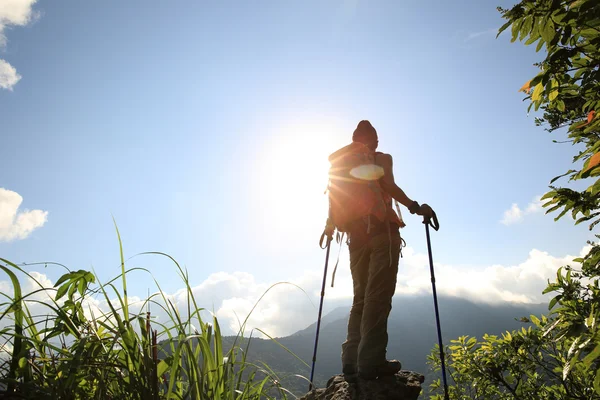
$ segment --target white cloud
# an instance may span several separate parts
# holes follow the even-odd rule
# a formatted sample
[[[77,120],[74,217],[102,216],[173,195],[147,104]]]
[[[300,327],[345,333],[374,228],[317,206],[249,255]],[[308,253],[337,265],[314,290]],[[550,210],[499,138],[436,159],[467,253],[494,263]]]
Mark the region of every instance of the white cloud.
[[[466,298],[471,300],[492,303],[505,302],[528,303],[542,303],[548,301],[550,294],[542,295],[542,291],[546,288],[548,279],[552,281],[556,278],[556,272],[559,267],[570,264],[576,256],[568,255],[561,257],[557,257],[536,249],[532,249],[524,261],[516,265],[505,266],[501,265],[494,265],[478,267],[459,267],[435,263],[436,287],[439,293]],[[414,254],[411,248],[407,248],[405,252],[405,262],[399,273],[398,279],[397,292],[407,294],[427,293],[431,291],[431,285],[428,267],[428,262],[424,254]],[[589,246],[585,246],[577,257],[585,255],[589,250]]]
[[[523,219],[523,212],[516,203],[513,203],[510,209],[505,211],[503,217],[501,221],[504,225],[508,225],[513,224],[519,222]]]
[[[253,275],[243,272],[228,273],[220,272],[211,275],[200,284],[192,287],[198,306],[209,310],[202,314],[203,322],[210,322],[210,312],[214,311],[224,335],[236,334],[242,321],[246,318],[261,296],[265,294],[248,319],[246,333],[257,327],[274,337],[288,335],[306,327],[316,321],[322,280],[322,270],[306,270],[289,280],[294,284],[300,286],[302,290],[290,284],[278,284],[265,293],[273,283],[266,281],[258,281]],[[558,267],[571,263],[576,256],[568,255],[557,257],[533,248],[522,262],[515,265],[493,265],[478,267],[463,267],[435,263],[435,269],[437,290],[439,294],[466,298],[476,302],[499,303],[507,302],[520,303],[546,303],[553,294],[541,295],[549,279],[554,281]],[[403,250],[404,256],[401,260],[396,289],[397,295],[424,294],[431,293],[430,275],[427,255],[415,252],[409,247]],[[329,271],[324,306],[324,314],[339,306],[349,306],[352,298],[352,284],[347,261],[342,258],[336,277],[335,289],[330,287],[331,271]],[[84,308],[88,317],[93,313],[97,318],[110,309],[106,300],[101,296],[87,299]],[[172,294],[165,294],[185,318],[188,306],[187,291],[182,289]],[[31,314],[42,314],[48,311],[43,304],[55,291],[50,291],[46,294],[38,293],[30,304]],[[153,305],[151,309],[153,318],[169,326],[169,318],[161,308]],[[36,272],[30,273],[44,288],[52,287],[53,282],[44,274]],[[130,312],[140,312],[143,304],[143,298],[129,296]],[[23,281],[23,291],[27,293],[39,287],[31,278]],[[9,282],[0,281],[0,286],[7,295],[11,292]],[[590,250],[588,245],[577,256],[583,256]],[[119,307],[118,301],[110,300],[114,306]],[[199,327],[197,321],[192,321],[193,326]],[[0,323],[0,327],[7,325],[5,321]],[[261,336],[257,331],[253,336]],[[164,305],[163,301],[154,298]]]
[[[509,302],[518,303],[540,303],[547,302],[552,294],[542,295],[542,291],[546,288],[548,279],[554,280],[559,267],[571,263],[574,258],[586,254],[589,249],[584,247],[579,255],[557,257],[536,249],[531,250],[522,262],[515,265],[493,265],[478,267],[462,267],[435,263],[436,287],[439,294],[466,298],[476,302],[497,303]],[[309,325],[316,319],[322,279],[322,271],[307,271],[291,280],[304,289],[308,295],[293,287],[284,285],[274,288],[256,308],[248,323],[249,327],[259,327],[272,335],[278,336],[290,334]],[[222,326],[227,326],[234,332],[238,326],[237,318],[243,319],[269,284],[258,282],[245,273],[244,284],[231,284],[238,279],[234,274],[225,274],[221,277],[228,276],[227,283],[218,284],[211,289],[219,292],[223,300],[216,311]],[[396,291],[398,295],[431,293],[431,282],[427,255],[416,253],[409,247],[403,250],[404,256],[401,260]],[[326,309],[330,310],[340,305],[349,306],[352,298],[352,284],[347,261],[340,263],[336,278],[335,288],[330,288],[331,271],[329,271],[325,300]],[[228,291],[237,286],[243,288],[241,291]],[[204,292],[198,289],[198,294]]]
[[[295,277],[288,283],[277,284],[271,287],[275,282],[258,282],[253,275],[243,272],[226,273],[222,272],[211,274],[204,282],[191,288],[193,294],[199,306],[209,311],[203,314],[204,318],[209,317],[212,312],[218,317],[221,328],[226,334],[234,334],[238,332],[241,324],[248,317],[247,323],[245,327],[246,332],[258,327],[272,336],[279,336],[288,334],[305,327],[313,322],[316,317],[322,276],[318,271],[305,271],[299,276]],[[187,307],[187,292],[183,288],[168,297],[182,313]],[[340,299],[330,297],[334,292],[328,287],[328,309],[332,309],[337,305],[348,301],[348,293]],[[264,294],[264,296],[250,315],[252,309]]]
[[[23,200],[22,196],[15,192],[0,187],[0,241],[10,241],[16,239],[25,239],[36,229],[43,226],[47,220],[48,211],[39,210],[24,210],[19,212],[19,208]]]
[[[2,0],[0,3],[0,49],[7,45],[6,30],[12,26],[23,26],[35,19],[37,15],[32,8],[38,0]],[[7,61],[0,59],[0,89],[4,89],[11,90],[18,83],[21,78],[14,67],[10,65]]]
[[[541,196],[536,196],[528,205],[526,209],[526,213],[528,214],[538,212],[543,210],[543,203],[541,199]]]
[[[32,8],[37,1],[38,0],[3,0],[0,4],[0,44],[6,44],[6,37],[4,31],[11,26],[24,26],[33,20],[36,16]]]
[[[15,68],[10,65],[9,63],[4,60],[0,59],[0,89],[5,89],[10,90],[18,83],[22,76],[18,74]]]
[[[522,221],[526,215],[527,215],[539,212],[543,209],[542,206],[541,196],[537,196],[523,209],[520,208],[517,203],[513,203],[510,209],[509,209],[504,212],[502,220],[500,222],[505,225],[509,225],[518,223]]]
[[[478,302],[497,303],[507,302],[524,303],[540,303],[548,301],[551,294],[542,295],[548,279],[553,280],[559,267],[570,263],[575,256],[557,257],[533,248],[521,263],[507,266],[493,265],[478,267],[463,267],[435,263],[437,292],[441,295],[458,296]],[[270,289],[248,319],[246,330],[259,328],[272,336],[284,336],[304,328],[314,322],[317,316],[322,280],[322,270],[306,270],[291,278],[289,282],[299,286],[302,290],[288,284],[281,284]],[[211,275],[204,282],[191,288],[200,306],[215,312],[223,331],[227,334],[233,334],[238,331],[240,324],[273,282],[259,281],[251,274],[239,272],[233,273],[220,272]],[[415,252],[409,247],[403,250],[404,256],[401,260],[396,291],[398,295],[431,293],[431,282],[427,255]],[[334,288],[330,287],[332,270],[328,272],[324,309],[324,314],[339,306],[349,306],[352,299],[352,283],[346,254],[340,260]],[[186,291],[180,290],[169,297],[180,310],[185,310],[187,306]],[[578,256],[585,255],[590,248],[584,248]]]

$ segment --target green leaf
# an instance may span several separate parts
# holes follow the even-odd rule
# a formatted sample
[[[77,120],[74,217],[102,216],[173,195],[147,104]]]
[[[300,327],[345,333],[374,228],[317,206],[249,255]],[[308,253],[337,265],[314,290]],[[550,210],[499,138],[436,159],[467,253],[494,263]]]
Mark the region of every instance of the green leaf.
[[[565,173],[555,177],[550,181],[550,184],[554,183],[556,180],[560,179],[560,178],[572,173],[576,172],[578,171],[574,170],[571,169]],[[541,198],[544,199],[545,199],[553,196],[554,194],[554,192],[549,192],[552,193],[553,193],[552,196],[547,196],[549,193],[548,193]]]
[[[578,80],[587,70],[582,68],[575,71],[575,72],[574,76],[573,76],[575,80]]]
[[[537,47],[536,45],[536,52],[539,52],[543,46],[545,42],[543,41],[545,40],[541,40],[538,43]]]
[[[551,208],[545,211],[547,212],[544,213],[548,214],[553,212],[557,210],[563,206],[562,204],[558,204]],[[544,204],[544,208],[546,205],[546,204]],[[547,204],[551,204],[552,203],[547,203]]]
[[[69,282],[65,283],[57,290],[55,297],[56,302],[57,301],[64,296],[67,292],[69,288]]]
[[[522,26],[520,30],[519,40],[522,41],[531,31],[532,27],[532,23],[533,21],[531,16],[527,16],[529,17],[526,17]]]
[[[529,86],[531,87],[535,87],[537,84],[541,82],[544,74],[545,73],[541,73],[537,75],[529,82]]]
[[[530,45],[537,41],[541,37],[538,35],[532,35],[525,43],[525,45]]]
[[[91,272],[87,272],[85,275],[85,278],[86,282],[91,283],[95,283],[96,281],[95,275]]]
[[[562,295],[559,295],[550,300],[548,307],[548,310],[552,310],[552,309],[556,304],[562,297]]]
[[[78,290],[81,296],[83,296],[85,290],[86,284],[86,280],[84,279],[80,279],[79,282],[78,286]]]
[[[600,394],[600,369],[599,369],[596,374],[593,385],[594,385],[594,388],[597,394]]]
[[[567,354],[567,357],[571,357],[575,355],[579,356],[577,355],[579,354],[575,351],[577,350],[580,338],[581,337],[577,337],[573,342],[570,347]]]
[[[54,286],[55,287],[59,286],[61,284],[66,281],[71,279],[73,277],[73,273],[69,272],[69,273],[62,275],[56,282]]]
[[[593,329],[595,325],[595,320],[596,320],[594,312],[594,305],[592,305],[592,310],[590,314],[586,319],[585,324],[588,329]]]
[[[593,196],[600,192],[600,179],[598,179],[593,185],[589,186],[586,190],[588,192]]]
[[[522,26],[524,22],[524,19],[520,19],[515,23],[513,23],[512,28],[512,35],[511,42],[515,42],[518,37],[518,35]]]
[[[545,42],[551,42],[554,37],[556,33],[554,22],[550,19],[548,19],[541,32],[542,38]]]
[[[499,30],[496,36],[497,39],[501,33],[505,30],[512,24],[512,20],[510,20],[504,24]]]
[[[171,367],[170,363],[171,364],[173,360],[171,355],[171,357],[162,360],[158,363],[157,368],[157,376],[160,377]]]
[[[553,198],[556,194],[556,191],[550,191],[543,195],[540,200],[544,200],[549,198]],[[577,172],[574,170],[570,170],[570,171],[564,174],[563,176],[568,174],[571,172]],[[560,177],[559,175],[558,179]]]
[[[550,101],[554,101],[557,98],[558,94],[558,82],[554,79],[553,78],[550,82],[551,89],[548,95]]]
[[[535,101],[539,100],[540,99],[544,89],[542,83],[540,83],[536,85],[534,91],[532,95],[532,100]]]
[[[554,219],[554,221],[557,221],[561,219],[571,208],[572,207],[566,206],[565,207]]]
[[[77,284],[76,280],[70,287],[68,291],[68,298],[71,299],[72,299],[74,294],[77,290]]]
[[[592,363],[596,358],[600,357],[600,343],[598,343],[594,349],[585,357],[584,357],[582,361],[586,368],[589,368]]]
[[[542,294],[545,294],[550,292],[555,291],[559,288],[559,285],[552,283],[553,284],[549,284],[548,287],[543,290]]]
[[[566,380],[568,375],[571,370],[573,366],[576,362],[578,357],[578,354],[576,354],[564,365],[563,370],[563,380]]]

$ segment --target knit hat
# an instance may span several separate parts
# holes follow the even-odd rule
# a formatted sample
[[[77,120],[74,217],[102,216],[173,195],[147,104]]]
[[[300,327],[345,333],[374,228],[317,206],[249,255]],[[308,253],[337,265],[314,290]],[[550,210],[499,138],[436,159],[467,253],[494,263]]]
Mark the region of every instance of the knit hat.
[[[353,142],[362,142],[369,141],[373,139],[373,137],[377,138],[377,132],[368,120],[361,120],[358,124],[353,134],[352,138]]]

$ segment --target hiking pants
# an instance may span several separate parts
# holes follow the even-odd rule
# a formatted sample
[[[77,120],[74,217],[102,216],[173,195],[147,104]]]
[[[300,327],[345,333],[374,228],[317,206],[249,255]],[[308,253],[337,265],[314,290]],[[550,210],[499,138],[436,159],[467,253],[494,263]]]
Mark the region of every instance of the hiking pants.
[[[398,229],[391,228],[389,232],[385,229],[374,236],[353,245],[351,235],[349,244],[350,258],[350,267],[353,280],[353,286],[354,296],[348,326],[347,339],[342,345],[342,365],[351,364],[363,368],[377,367],[386,361],[386,349],[388,341],[387,323],[396,284],[401,242],[400,235]]]

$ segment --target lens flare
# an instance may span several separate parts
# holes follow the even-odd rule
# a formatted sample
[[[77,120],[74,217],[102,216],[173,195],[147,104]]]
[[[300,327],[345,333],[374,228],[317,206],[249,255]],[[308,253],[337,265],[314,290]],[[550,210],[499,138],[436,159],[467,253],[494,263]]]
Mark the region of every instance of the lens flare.
[[[358,179],[370,181],[374,180],[378,180],[384,176],[384,171],[383,167],[373,164],[369,164],[365,165],[361,165],[352,169],[350,172],[350,175],[355,178]]]

